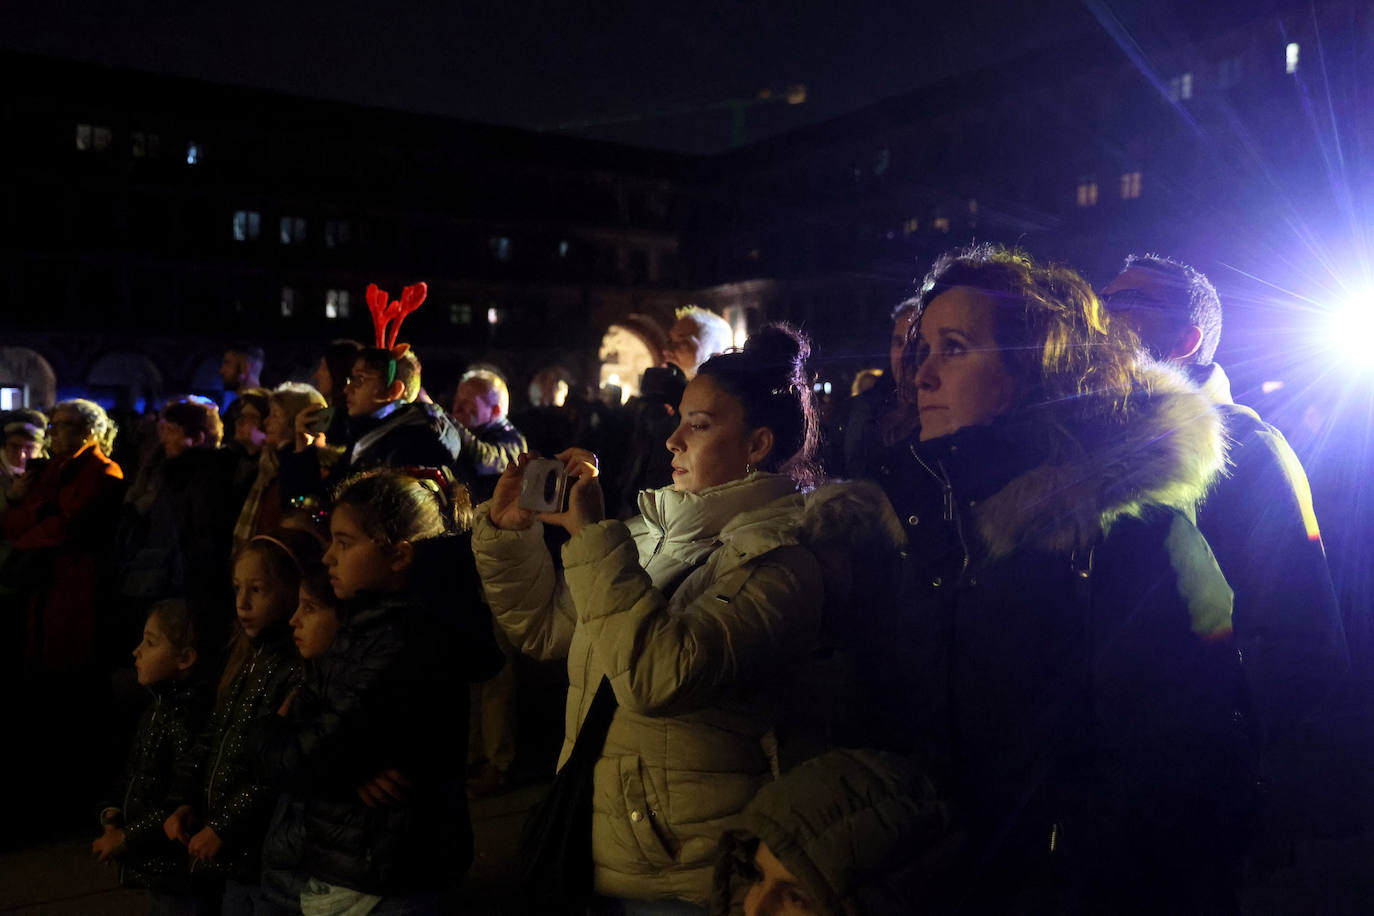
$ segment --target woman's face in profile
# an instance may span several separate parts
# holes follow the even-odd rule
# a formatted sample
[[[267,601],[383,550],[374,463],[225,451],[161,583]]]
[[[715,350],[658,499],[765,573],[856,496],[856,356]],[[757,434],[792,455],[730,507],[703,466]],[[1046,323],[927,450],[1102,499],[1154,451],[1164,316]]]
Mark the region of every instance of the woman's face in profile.
[[[746,428],[743,409],[738,399],[723,389],[708,375],[697,375],[687,386],[680,405],[681,424],[665,443],[673,455],[673,488],[680,491],[695,492],[744,477],[751,462],[751,430]]]
[[[915,377],[922,441],[948,435],[964,427],[987,424],[1012,407],[1016,385],[1005,363],[995,335],[996,304],[990,295],[968,287],[956,287],[933,298],[920,319],[918,342],[920,361]]]

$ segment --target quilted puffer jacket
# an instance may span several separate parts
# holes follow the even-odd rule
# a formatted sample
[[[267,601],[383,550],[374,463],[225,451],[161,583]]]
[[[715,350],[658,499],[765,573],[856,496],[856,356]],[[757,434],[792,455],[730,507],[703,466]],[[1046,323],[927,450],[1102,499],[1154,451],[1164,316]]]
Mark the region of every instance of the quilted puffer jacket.
[[[567,658],[569,678],[562,766],[603,675],[609,678],[619,704],[594,775],[592,836],[595,890],[605,895],[635,899],[680,899],[704,904],[710,892],[711,868],[719,838],[779,764],[779,751],[800,723],[824,728],[826,716],[814,708],[813,654],[822,641],[830,606],[847,598],[873,544],[900,530],[881,492],[869,485],[835,484],[801,495],[787,476],[756,473],[695,494],[665,488],[641,494],[642,515],[625,523],[612,520],[585,527],[563,547],[564,577],[556,574],[538,523],[522,531],[499,530],[480,506],[472,543],[491,608],[513,643],[537,659]]]

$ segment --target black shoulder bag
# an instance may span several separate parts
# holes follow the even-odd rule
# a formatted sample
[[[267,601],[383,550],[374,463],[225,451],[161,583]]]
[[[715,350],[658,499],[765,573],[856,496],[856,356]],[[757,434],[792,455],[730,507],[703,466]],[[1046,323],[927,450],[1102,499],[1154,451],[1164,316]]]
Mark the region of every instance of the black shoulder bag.
[[[603,676],[575,739],[572,751],[544,799],[531,812],[521,830],[518,868],[520,912],[535,914],[583,913],[593,891],[592,802],[595,763],[600,759],[618,703],[608,678]],[[659,590],[669,598],[680,584],[710,556],[710,551]]]

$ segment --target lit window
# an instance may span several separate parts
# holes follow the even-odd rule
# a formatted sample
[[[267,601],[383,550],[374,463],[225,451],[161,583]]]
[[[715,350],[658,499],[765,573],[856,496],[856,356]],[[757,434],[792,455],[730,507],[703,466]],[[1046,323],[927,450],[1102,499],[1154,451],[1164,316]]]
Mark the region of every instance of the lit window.
[[[472,322],[472,306],[467,303],[451,303],[449,307],[449,320],[452,325],[470,325]]]
[[[304,243],[306,236],[306,219],[299,217],[282,216],[280,222],[279,230],[280,242],[284,245]]]
[[[945,217],[938,217],[932,220],[932,227],[936,232],[947,233],[950,229],[950,220]]]
[[[92,149],[96,151],[106,151],[112,146],[112,132],[109,127],[99,126],[95,126],[93,130],[92,139]]]
[[[1077,205],[1081,208],[1086,208],[1096,206],[1098,201],[1098,186],[1095,179],[1081,179],[1078,184],[1077,191]]]
[[[911,235],[916,233],[919,228],[919,221],[914,218],[909,218],[903,224],[903,235]]]
[[[89,151],[92,147],[92,127],[88,124],[76,124],[75,143],[76,149],[83,151]]]
[[[331,220],[324,223],[324,243],[326,248],[333,248],[347,246],[351,241],[351,223],[344,220]]]
[[[487,320],[488,324],[493,325],[497,324],[499,319],[499,311],[496,307],[492,306],[487,309]]]
[[[512,246],[510,237],[500,236],[494,236],[489,238],[489,247],[492,255],[496,260],[504,262],[510,262],[512,255]]]
[[[138,158],[144,158],[147,154],[146,135],[142,132],[132,132],[131,137],[131,152],[133,157]]]
[[[1168,85],[1168,97],[1172,101],[1188,100],[1192,98],[1193,90],[1192,72],[1187,72],[1171,78]]]
[[[560,258],[567,257],[569,250],[569,242],[566,240],[560,240],[557,246],[557,253]]]
[[[191,142],[187,144],[186,161],[186,165],[195,165],[199,162],[201,154],[201,148],[199,144],[195,142]]]
[[[260,237],[261,227],[261,220],[260,213],[256,211],[235,211],[233,218],[233,236],[236,241],[255,241]]]
[[[1120,193],[1122,199],[1135,199],[1140,197],[1141,193],[1141,172],[1137,171],[1122,173],[1120,181]]]
[[[282,317],[294,317],[294,288],[287,286],[281,287],[280,312]]]
[[[325,315],[328,319],[345,318],[350,317],[350,293],[346,290],[331,289],[326,292]]]
[[[1294,42],[1286,44],[1285,54],[1286,74],[1292,74],[1296,73],[1298,68],[1300,47],[1298,43]]]

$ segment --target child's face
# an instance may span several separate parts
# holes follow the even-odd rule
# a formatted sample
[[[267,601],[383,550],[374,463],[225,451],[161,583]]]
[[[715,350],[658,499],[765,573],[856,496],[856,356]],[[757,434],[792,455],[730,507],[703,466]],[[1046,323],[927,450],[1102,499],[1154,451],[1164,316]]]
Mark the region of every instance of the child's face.
[[[296,610],[290,621],[296,646],[302,658],[310,659],[322,656],[330,646],[340,625],[339,617],[335,608],[313,596],[306,588],[302,587],[299,592],[299,602]]]
[[[381,545],[365,533],[358,521],[357,515],[352,505],[344,504],[334,508],[330,521],[331,543],[323,558],[335,593],[339,599],[349,599],[361,591],[393,591],[403,583],[403,565],[398,565],[397,551],[393,548]]]
[[[766,844],[760,843],[754,861],[754,882],[747,891],[743,907],[745,916],[818,916],[820,909],[813,901],[802,881],[790,872],[772,853]]]
[[[155,613],[149,615],[145,623],[142,640],[133,652],[138,683],[145,686],[151,686],[182,674],[190,668],[189,651],[176,648],[166,636],[160,617]]]
[[[296,594],[274,578],[268,564],[258,551],[249,549],[243,553],[234,566],[233,577],[238,620],[248,638],[256,639],[263,631],[288,618],[294,609]]]

